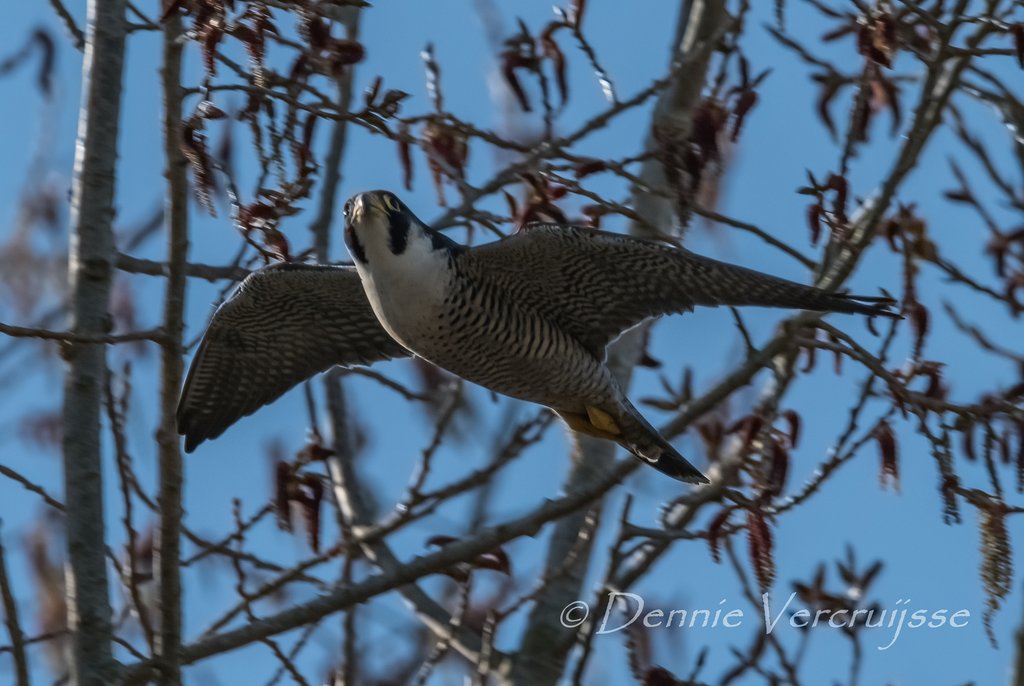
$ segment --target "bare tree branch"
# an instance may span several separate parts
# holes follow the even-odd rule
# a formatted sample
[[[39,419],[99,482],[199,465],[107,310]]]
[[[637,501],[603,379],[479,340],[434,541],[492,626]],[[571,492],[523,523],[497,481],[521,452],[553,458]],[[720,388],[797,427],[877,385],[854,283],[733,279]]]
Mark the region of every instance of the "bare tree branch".
[[[472,560],[516,538],[535,535],[544,525],[586,506],[619,483],[622,477],[634,469],[635,461],[620,461],[598,481],[556,500],[549,500],[525,515],[480,530],[472,537],[447,544],[437,551],[408,560],[392,571],[373,575],[361,582],[334,590],[304,603],[298,604],[240,628],[219,633],[192,644],[185,645],[182,650],[183,664],[189,664],[210,656],[226,652],[317,620],[332,613],[340,611],[411,583],[425,576],[447,570],[458,564]],[[149,671],[155,667],[155,663],[145,662],[125,666],[126,683],[135,683],[148,677]]]
[[[182,21],[176,14],[164,21],[162,79],[165,170],[166,186],[165,201],[168,265],[163,318],[165,337],[161,349],[160,398],[160,424],[156,434],[159,451],[159,491],[158,498],[160,521],[154,555],[154,572],[158,586],[160,619],[156,653],[160,669],[158,684],[170,686],[181,683],[180,655],[183,605],[181,578],[182,491],[184,479],[184,468],[176,426],[176,410],[183,377],[183,321],[188,243],[188,187],[186,173],[188,163],[181,150],[183,93],[180,83],[182,56]]]

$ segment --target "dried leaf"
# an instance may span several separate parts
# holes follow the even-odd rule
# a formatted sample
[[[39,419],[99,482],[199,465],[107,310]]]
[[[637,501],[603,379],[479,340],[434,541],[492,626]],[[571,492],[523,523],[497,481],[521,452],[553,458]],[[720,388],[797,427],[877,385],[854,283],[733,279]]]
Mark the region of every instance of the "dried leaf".
[[[379,95],[383,82],[383,77],[377,76],[374,80],[369,88],[367,88],[364,94],[364,100],[367,108],[371,108]]]
[[[280,461],[275,464],[275,513],[277,522],[280,529],[291,532],[292,528],[290,505],[291,494],[294,483],[293,470],[287,462]]]
[[[997,436],[997,445],[999,452],[1001,464],[1008,465],[1012,462],[1011,461],[1010,449],[1011,439],[1010,433],[1011,429],[1008,425],[999,436]]]
[[[724,434],[724,428],[720,420],[716,418],[712,418],[697,425],[698,432],[705,444],[709,458],[712,460],[717,459]]]
[[[243,14],[240,23],[234,27],[233,35],[243,43],[250,58],[253,85],[260,87],[265,87],[266,33],[278,33],[270,18],[270,11],[264,3],[256,1],[251,3]],[[249,20],[249,25],[241,24],[245,20]]]
[[[756,104],[758,100],[758,95],[754,90],[749,89],[742,92],[738,99],[733,111],[734,121],[730,137],[731,141],[735,143],[738,139],[739,134],[748,113]]]
[[[981,562],[980,571],[982,585],[987,597],[987,607],[983,619],[986,632],[993,647],[998,647],[992,624],[992,619],[1001,606],[1003,599],[1011,592],[1013,578],[1012,551],[1006,525],[1006,508],[1000,501],[979,509]]]
[[[974,205],[976,201],[971,193],[964,189],[957,189],[944,192],[943,195],[946,199],[952,202],[969,204]]]
[[[308,442],[297,454],[295,460],[298,465],[304,465],[317,462],[321,462],[336,454],[334,450],[328,448],[316,441]]]
[[[468,565],[470,569],[458,568],[450,569],[445,572],[456,579],[465,579],[471,569],[491,569],[511,576],[511,567],[510,560],[504,549],[499,546],[490,551],[482,553],[474,558]],[[443,547],[459,540],[455,537],[444,535],[434,535],[427,540],[426,545],[431,546]]]
[[[509,213],[511,217],[515,218],[519,216],[518,204],[515,198],[506,190],[502,189],[502,193],[505,198],[509,208]]]
[[[428,546],[433,546],[442,547],[458,540],[456,537],[444,535],[436,535],[427,539],[426,544]]]
[[[929,330],[929,310],[922,304],[917,301],[907,304],[906,313],[910,321],[915,338],[914,347],[914,356],[919,357],[923,348],[926,336]]]
[[[32,35],[32,41],[38,45],[42,54],[38,71],[37,72],[37,83],[40,89],[44,94],[49,95],[52,90],[52,76],[54,68],[56,51],[54,41],[48,32],[41,29],[35,29]]]
[[[762,593],[768,592],[775,578],[776,569],[773,554],[773,541],[771,531],[763,514],[757,511],[749,510],[747,518],[747,523],[749,554],[760,589]]]
[[[720,156],[718,136],[726,120],[726,113],[718,102],[706,99],[698,104],[694,111],[691,125],[690,142],[698,147],[701,152],[701,162],[717,161]]]
[[[442,179],[446,176],[459,180],[464,179],[465,167],[468,157],[468,147],[466,135],[460,130],[440,120],[430,120],[424,127],[421,138],[423,148],[427,155],[428,164],[433,178],[440,205],[446,206]]]
[[[313,159],[312,147],[315,128],[319,118],[314,113],[310,113],[304,123],[301,143],[298,150],[298,169],[303,170],[310,168],[317,167]]]
[[[407,124],[403,123],[399,126],[398,133],[398,146],[399,158],[403,174],[403,187],[407,190],[412,191],[413,172],[413,168],[411,152],[411,145],[409,141],[411,135]]]
[[[838,347],[833,350],[833,367],[834,373],[838,376],[842,374],[842,370],[843,354]],[[835,336],[830,333],[828,336],[829,341],[833,344],[840,345],[840,341]]]
[[[300,501],[306,526],[307,535],[310,547],[314,553],[319,553],[320,547],[320,510],[324,491],[323,484],[320,477],[315,475],[307,475],[304,481],[305,492]]]
[[[328,48],[329,54],[328,61],[332,68],[332,72],[335,76],[339,76],[342,72],[344,68],[357,63],[363,60],[366,52],[363,44],[356,40],[344,39],[333,39],[330,43]]]
[[[803,351],[806,356],[806,360],[804,365],[801,369],[801,373],[808,373],[813,370],[816,363],[816,358],[817,348],[811,344],[803,347]]]
[[[306,13],[300,27],[314,52],[319,52],[326,48],[332,39],[328,22],[322,18]]]
[[[810,239],[811,245],[817,245],[822,231],[821,217],[824,211],[823,207],[818,203],[814,203],[807,208],[807,219],[810,232]]]
[[[649,668],[644,672],[640,681],[643,686],[674,686],[680,683],[670,671],[660,666],[654,666]],[[645,635],[643,632],[633,632]]]
[[[841,88],[846,82],[843,78],[835,74],[825,74],[812,77],[821,84],[821,90],[817,102],[817,110],[820,118],[825,125],[834,140],[837,136],[836,126],[832,117],[830,107],[831,103],[838,94]]]
[[[974,430],[975,424],[973,420],[967,422],[967,424],[962,431],[963,447],[964,453],[968,460],[972,461],[976,461],[977,458],[974,443]]]
[[[788,409],[781,413],[786,420],[789,426],[787,434],[789,438],[789,444],[795,449],[798,445],[800,435],[801,423],[800,416],[794,409]]]
[[[1015,460],[1016,464],[1016,474],[1017,488],[1018,492],[1024,493],[1024,420],[1019,420],[1017,424],[1017,452]]]
[[[520,82],[516,73],[517,69],[525,67],[534,68],[533,60],[525,60],[519,55],[515,53],[506,53],[502,62],[502,72],[506,82],[513,92],[523,111],[528,112],[532,111],[529,100]]]
[[[41,29],[35,29],[24,45],[14,54],[0,62],[0,75],[9,73],[26,61],[32,54],[37,45],[42,53],[37,74],[37,83],[42,93],[47,96],[51,93],[52,75],[54,66],[55,46],[53,39],[47,32]]]
[[[729,506],[722,509],[711,521],[708,527],[707,536],[711,557],[715,563],[720,563],[721,559],[720,550],[720,537],[722,530],[727,523],[732,513],[735,509],[735,506]]]
[[[900,93],[899,87],[895,81],[886,77],[880,73],[876,73],[872,82],[875,94],[888,106],[892,114],[891,135],[895,136],[899,132],[902,122],[902,110],[899,97]]]
[[[842,176],[835,174],[831,174],[827,180],[825,188],[835,192],[835,197],[832,210],[838,221],[841,223],[846,223],[846,214],[845,209],[847,205],[849,189],[849,185],[846,179]]]
[[[182,127],[182,136],[181,149],[184,156],[190,163],[193,175],[193,188],[200,205],[209,212],[211,216],[216,216],[212,198],[216,191],[215,178],[213,172],[213,166],[208,154],[206,146],[206,137],[191,124],[186,122]]]
[[[482,569],[490,569],[501,572],[506,575],[511,575],[511,567],[509,558],[503,549],[499,547],[492,551],[484,553],[474,558],[473,563],[474,567]]]
[[[409,97],[409,93],[396,89],[389,89],[381,98],[380,103],[375,106],[375,111],[385,118],[391,118],[398,115],[401,103]]]
[[[1018,63],[1021,69],[1024,69],[1024,23],[1017,23],[1010,28],[1013,36],[1015,50]]]
[[[586,0],[571,0],[570,7],[569,16],[572,23],[576,28],[580,28],[582,20],[586,7]]]
[[[940,485],[940,489],[943,500],[944,523],[951,524],[960,523],[961,519],[959,510],[958,497],[956,489],[959,485],[958,479],[952,475],[945,476]]]
[[[897,38],[896,23],[893,17],[886,12],[876,14],[870,18],[861,20],[857,38],[858,51],[870,60],[886,68],[891,68],[893,57],[897,49]]]
[[[745,449],[750,447],[760,431],[764,424],[764,419],[761,415],[752,414],[744,417],[737,421],[726,430],[726,434],[740,433],[742,440]]]
[[[219,107],[211,101],[207,100],[203,100],[196,108],[196,114],[200,119],[212,120],[223,119],[227,117],[227,114]]]
[[[198,37],[202,47],[202,53],[205,70],[205,74],[208,79],[212,79],[216,74],[216,57],[217,53],[216,49],[218,44],[223,37],[224,33],[220,26],[215,26],[207,25],[199,33]]]
[[[592,174],[604,171],[608,168],[608,161],[599,159],[587,159],[576,164],[574,171],[577,179],[581,179]]]
[[[164,22],[174,13],[179,11],[188,0],[164,0],[164,9],[159,18],[160,23]]]
[[[767,458],[768,462],[764,491],[765,495],[773,497],[782,493],[785,487],[790,463],[790,452],[783,444],[776,440],[772,440]]]
[[[566,105],[569,95],[569,89],[566,71],[566,60],[564,54],[554,39],[554,34],[559,30],[568,26],[562,22],[550,22],[541,34],[539,39],[544,57],[551,61],[554,70],[562,106]]]
[[[878,443],[881,460],[880,475],[880,482],[883,489],[891,483],[894,489],[899,493],[899,472],[897,442],[893,431],[888,421],[883,421],[875,428],[874,435]]]
[[[264,240],[267,250],[272,257],[284,262],[291,262],[291,257],[290,250],[288,242],[285,236],[278,230],[272,227],[263,227]]]

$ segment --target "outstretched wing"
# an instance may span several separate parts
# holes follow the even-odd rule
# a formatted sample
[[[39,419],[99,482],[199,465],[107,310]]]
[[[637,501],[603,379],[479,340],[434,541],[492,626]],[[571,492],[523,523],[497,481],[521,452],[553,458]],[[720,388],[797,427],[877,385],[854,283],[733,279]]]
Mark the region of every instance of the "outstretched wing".
[[[540,312],[575,337],[597,356],[602,358],[606,345],[625,330],[649,317],[692,310],[695,305],[751,305],[896,316],[886,310],[888,299],[837,294],[707,258],[664,243],[578,227],[553,224],[531,224],[506,239],[476,247],[464,253],[465,266],[481,278],[503,274],[502,283],[512,284],[508,294],[513,301]]]
[[[300,382],[335,365],[362,365],[410,354],[387,334],[373,313],[354,267],[280,264],[252,273],[213,315],[188,372],[177,410],[177,428],[185,438],[185,451],[190,452],[203,441],[218,436],[239,419],[269,403]]]

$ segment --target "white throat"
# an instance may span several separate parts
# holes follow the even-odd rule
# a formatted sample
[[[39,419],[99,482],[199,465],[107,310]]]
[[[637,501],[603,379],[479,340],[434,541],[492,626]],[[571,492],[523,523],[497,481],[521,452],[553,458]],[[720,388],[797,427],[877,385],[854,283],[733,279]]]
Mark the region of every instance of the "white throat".
[[[369,301],[379,321],[394,338],[414,351],[419,332],[436,326],[437,311],[443,302],[450,285],[451,273],[445,251],[434,250],[430,238],[417,227],[410,229],[405,250],[396,256],[383,240],[366,240],[365,247],[368,264],[355,263]]]

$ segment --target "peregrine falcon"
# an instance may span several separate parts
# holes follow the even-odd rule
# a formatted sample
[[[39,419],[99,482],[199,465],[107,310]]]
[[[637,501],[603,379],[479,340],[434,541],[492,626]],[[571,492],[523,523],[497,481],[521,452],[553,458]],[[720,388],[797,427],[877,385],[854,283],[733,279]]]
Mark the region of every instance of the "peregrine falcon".
[[[708,482],[633,406],[605,363],[605,347],[624,331],[651,317],[691,310],[697,305],[754,305],[891,316],[889,299],[831,293],[704,257],[668,244],[569,225],[532,223],[502,240],[473,247],[461,245],[423,223],[391,192],[376,191],[357,194],[345,204],[345,239],[355,266],[274,265],[252,273],[214,314],[189,370],[177,411],[177,425],[189,452],[306,379],[333,366],[363,365],[413,354],[467,380],[507,396],[548,406],[576,431],[611,440],[665,474],[690,483]]]

